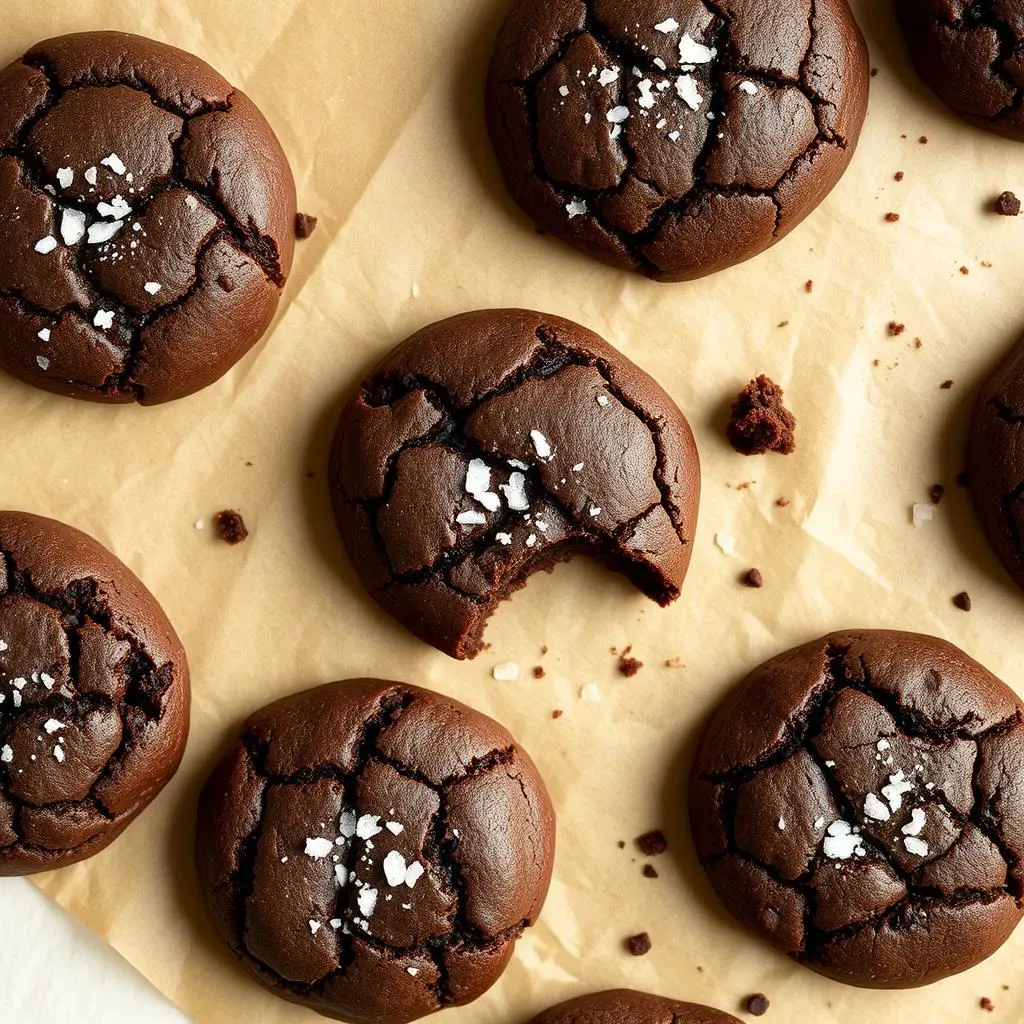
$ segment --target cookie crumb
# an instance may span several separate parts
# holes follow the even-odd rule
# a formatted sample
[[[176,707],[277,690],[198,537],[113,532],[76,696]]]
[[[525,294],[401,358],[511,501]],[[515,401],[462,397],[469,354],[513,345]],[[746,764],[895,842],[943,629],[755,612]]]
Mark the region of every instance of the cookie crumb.
[[[928,144],[928,137],[922,135],[918,140],[920,144]]]
[[[897,223],[900,219],[900,214],[893,212],[889,212],[885,214],[884,220],[888,223]]]
[[[754,1016],[762,1016],[768,1011],[770,1004],[768,998],[763,994],[760,993],[749,996],[746,1002],[746,1006],[747,1012]]]
[[[962,275],[966,276],[970,274],[969,268],[965,266],[960,266],[959,270]]]
[[[890,336],[895,337],[901,336],[906,330],[905,324],[899,323],[891,320],[888,325],[888,332]]]
[[[727,430],[728,439],[736,451],[744,455],[756,455],[771,452],[786,455],[795,451],[795,437],[796,419],[784,405],[784,391],[773,381],[763,373],[750,382],[739,394],[732,408],[731,418]]]
[[[905,177],[904,171],[898,171],[894,176],[894,180],[898,182],[902,182]]]
[[[994,203],[994,209],[996,213],[1003,216],[1014,217],[1019,216],[1021,208],[1021,200],[1011,191],[1003,191],[996,199]]]
[[[955,607],[965,612],[970,612],[972,609],[972,599],[968,593],[965,591],[954,596],[952,600]]]
[[[944,390],[948,390],[952,389],[954,385],[954,381],[952,379],[948,379],[940,385],[940,389]]]
[[[923,343],[921,339],[915,336],[914,342],[914,346],[915,350],[919,350],[923,347]]]
[[[543,645],[540,650],[541,655],[543,656],[547,654],[549,649],[547,645]]]
[[[945,489],[943,485],[938,483],[931,486],[929,490],[929,495],[933,503],[937,505],[942,501],[945,493]]]
[[[785,320],[778,323],[777,327],[780,329],[789,326],[790,322],[789,320]]]
[[[990,998],[986,997],[981,997],[979,1004],[981,1009],[991,1013],[996,1008]]]
[[[776,507],[784,508],[788,507],[791,503],[790,499],[784,496],[781,497],[776,500]]]
[[[657,856],[663,854],[668,848],[668,844],[667,839],[661,830],[654,830],[640,836],[635,839],[635,843],[640,852],[646,856],[651,857]]]
[[[759,589],[764,586],[764,577],[760,570],[756,568],[751,568],[742,578],[745,585],[750,588]]]
[[[644,663],[635,657],[630,656],[631,646],[625,649],[619,658],[619,662],[618,667],[621,674],[628,678],[635,677],[643,667]]]
[[[313,233],[316,228],[318,221],[317,217],[307,214],[299,212],[295,218],[295,234],[297,239],[304,240],[309,238]]]
[[[810,279],[805,283],[805,291],[809,294],[813,292],[814,286],[814,281]]]
[[[664,667],[669,668],[677,668],[682,667],[681,659],[677,656],[675,656],[665,660]]]
[[[545,677],[545,669],[541,666],[535,666],[532,670],[533,677],[536,679],[541,679]]]
[[[214,521],[218,530],[220,538],[230,545],[236,545],[246,540],[249,534],[248,530],[240,513],[233,510],[224,510],[217,513],[214,517]]]
[[[625,849],[627,843],[623,840],[619,840],[617,844],[619,849]]]
[[[879,70],[877,67],[873,67],[870,72],[871,76],[871,77],[875,77],[879,74]]]
[[[629,953],[634,956],[642,956],[647,954],[652,948],[652,944],[648,933],[644,932],[628,938],[626,943]]]
[[[660,876],[654,866],[650,864],[645,864],[642,871],[644,878],[656,879]]]
[[[564,711],[560,709],[552,710],[552,714],[551,716],[553,720],[559,719],[564,715]]]

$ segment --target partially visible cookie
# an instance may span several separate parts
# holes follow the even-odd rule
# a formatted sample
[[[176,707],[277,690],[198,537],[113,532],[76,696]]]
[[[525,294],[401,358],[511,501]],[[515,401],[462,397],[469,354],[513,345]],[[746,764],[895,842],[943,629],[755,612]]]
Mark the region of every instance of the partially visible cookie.
[[[1016,139],[1024,140],[1024,106],[1021,101],[1024,88],[1024,7],[1015,0],[894,0],[913,62],[920,75],[945,103],[963,118],[983,128]]]
[[[999,560],[1018,586],[1024,589],[1024,342],[1020,342],[1004,363],[982,388],[975,406],[968,442],[968,473],[974,505],[988,541]]]
[[[733,915],[801,963],[844,983],[873,988],[909,988],[928,984],[970,968],[995,952],[1020,922],[1024,897],[1024,705],[1007,686],[953,645],[935,638],[907,633],[868,630],[833,634],[780,655],[754,670],[715,713],[700,742],[691,777],[690,814],[698,854],[720,899]]]
[[[641,0],[517,0],[497,41],[489,76],[486,101],[489,131],[507,185],[514,199],[541,228],[608,264],[669,282],[699,278],[751,258],[776,243],[813,211],[838,182],[854,153],[866,111],[869,73],[865,43],[845,0],[744,0],[727,4],[685,0],[654,4]]]
[[[22,513],[4,512],[0,514],[0,875],[22,875],[72,864],[103,850],[151,802],[176,771],[184,750],[189,722],[189,675],[184,651],[162,609],[134,575],[96,541],[62,523]]]
[[[200,59],[163,43],[120,32],[87,32],[43,41],[0,73],[0,366],[30,384],[63,395],[97,401],[155,404],[188,395],[216,381],[258,341],[272,320],[291,265],[295,240],[295,187],[279,140],[254,104]]]
[[[613,990],[596,993],[570,1000],[549,1009],[535,1018],[531,1024],[740,1024],[736,1018],[723,1012],[702,1005],[680,1002],[633,990]]]
[[[285,698],[255,713],[202,790],[195,847],[198,871],[210,912],[223,939],[259,980],[278,995],[348,1024],[401,1024],[481,996],[503,973],[521,933],[537,919],[551,879],[555,819],[544,785],[529,757],[500,724],[457,702],[411,685],[364,679],[326,685]]]
[[[359,575],[377,603],[423,640],[456,658],[472,658],[482,649],[485,623],[497,605],[538,572],[581,552],[600,557],[662,606],[678,598],[690,559],[699,497],[699,462],[690,427],[670,397],[649,377],[597,335],[568,320],[527,310],[474,311],[427,327],[396,348],[371,374],[342,413],[332,450],[330,484],[340,532]]]

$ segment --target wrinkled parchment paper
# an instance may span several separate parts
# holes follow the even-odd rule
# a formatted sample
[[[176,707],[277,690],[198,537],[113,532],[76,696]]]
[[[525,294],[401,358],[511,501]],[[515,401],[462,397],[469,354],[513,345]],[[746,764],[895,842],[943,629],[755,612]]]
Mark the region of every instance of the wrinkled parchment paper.
[[[155,409],[95,407],[53,397],[1,378],[0,504],[54,516],[94,534],[137,571],[166,607],[188,649],[194,682],[194,725],[182,770],[151,809],[105,854],[39,880],[40,886],[109,941],[199,1024],[312,1022],[315,1017],[268,994],[220,947],[203,915],[190,858],[195,794],[210,766],[247,713],[282,695],[333,679],[370,674],[436,687],[495,716],[512,729],[539,762],[560,815],[555,880],[540,924],[527,933],[502,981],[484,998],[445,1021],[519,1024],[547,1005],[589,989],[627,985],[736,1010],[747,993],[767,992],[774,1020],[853,1024],[972,1020],[984,995],[996,1004],[995,1021],[1022,1019],[1024,927],[983,967],[928,989],[892,994],[844,988],[791,963],[734,924],[717,905],[693,857],[681,813],[685,766],[701,721],[732,684],[764,658],[836,627],[893,626],[935,633],[960,645],[1024,693],[1018,642],[1024,599],[1004,582],[955,483],[971,393],[1024,329],[1023,223],[985,212],[1002,189],[1024,190],[1023,149],[956,122],[915,79],[884,0],[855,1],[877,67],[866,134],[851,170],[827,203],[783,244],[750,264],[693,285],[662,286],[604,268],[537,234],[504,196],[485,136],[480,101],[487,58],[507,0],[161,0],[7,0],[1,60],[57,33],[110,26],[152,35],[199,53],[257,101],[279,133],[296,173],[301,208],[321,217],[316,235],[302,245],[274,332],[222,382],[193,398]],[[665,612],[595,565],[577,562],[535,580],[494,618],[487,654],[460,665],[418,642],[380,613],[358,586],[331,525],[324,474],[328,440],[342,400],[380,355],[419,326],[470,307],[526,305],[575,319],[601,333],[662,382],[689,416],[702,451],[704,492],[695,556],[682,600]],[[729,398],[757,371],[779,380],[800,422],[795,456],[743,459],[725,445],[722,426]],[[209,517],[224,506],[242,509],[253,536],[235,550],[213,539]],[[649,881],[629,840],[652,827],[665,827],[672,846]],[[933,522],[914,528],[910,509],[939,481],[949,490]],[[629,645],[646,666],[633,680],[622,678],[608,649]],[[654,950],[639,960],[623,952],[623,938],[646,929]],[[516,661],[524,671],[514,684],[490,678],[495,662]],[[966,588],[975,600],[971,615],[954,609],[950,597]],[[753,565],[767,583],[759,592],[736,582]],[[716,534],[736,540],[732,558],[715,545]],[[600,702],[580,701],[586,684],[597,683]],[[908,329],[895,339],[886,330],[893,319]]]

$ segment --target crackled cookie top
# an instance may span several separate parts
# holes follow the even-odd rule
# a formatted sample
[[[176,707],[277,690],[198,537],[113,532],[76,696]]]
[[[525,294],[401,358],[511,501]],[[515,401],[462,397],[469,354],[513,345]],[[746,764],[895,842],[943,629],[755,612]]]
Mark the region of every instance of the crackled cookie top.
[[[279,994],[334,1018],[357,1024],[398,1024],[477,998],[500,976],[520,935],[538,916],[551,877],[555,823],[546,791],[530,759],[500,725],[469,708],[423,689],[375,680],[354,680],[316,688],[270,705],[250,718],[243,736],[212,775],[201,795],[196,858],[211,911],[223,938],[259,978]]]
[[[865,45],[844,0],[732,0],[728,2],[624,0],[518,0],[499,38],[490,73],[487,102],[490,131],[506,181],[516,200],[543,228],[611,264],[669,281],[696,278],[742,261],[769,247],[805,217],[835,185],[853,154],[866,109],[868,72]]]
[[[586,995],[552,1007],[535,1018],[532,1024],[739,1024],[736,1018],[728,1014],[705,1006],[677,1001],[631,990],[613,990]]]
[[[947,105],[963,117],[986,129],[1024,141],[1024,5],[1018,0],[896,0],[896,7],[914,63],[922,77]]]
[[[968,474],[974,504],[988,540],[999,560],[1018,585],[1024,589],[1024,446],[1020,443],[1024,435],[1024,343],[1021,343],[980,391],[974,411],[968,444]]]
[[[1024,885],[1024,716],[1014,692],[956,648],[932,637],[885,631],[837,633],[782,655],[755,670],[715,715],[702,738],[691,780],[691,821],[699,855],[721,900],[732,913],[802,963],[848,984],[882,988],[922,986],[969,968],[996,951],[1020,920]]]
[[[188,726],[188,671],[181,645],[159,607],[129,571],[94,541],[65,525],[34,516],[0,512],[0,874],[15,875],[61,867],[96,853],[112,841],[155,796],[175,771],[183,752]]]
[[[258,340],[273,316],[290,265],[294,244],[295,195],[290,170],[273,132],[250,100],[194,56],[145,38],[113,31],[63,36],[39,44],[0,73],[0,333],[0,366],[27,382],[61,394],[100,401],[158,403],[195,392],[219,378]]]
[[[457,658],[473,657],[481,649],[484,624],[495,606],[535,573],[579,551],[594,553],[625,573],[650,597],[664,604],[677,598],[689,561],[699,496],[699,465],[692,435],[683,415],[659,386],[599,337],[570,321],[521,310],[489,310],[465,314],[430,326],[400,345],[377,367],[342,414],[332,452],[331,483],[339,529],[359,574],[378,603],[424,640]]]

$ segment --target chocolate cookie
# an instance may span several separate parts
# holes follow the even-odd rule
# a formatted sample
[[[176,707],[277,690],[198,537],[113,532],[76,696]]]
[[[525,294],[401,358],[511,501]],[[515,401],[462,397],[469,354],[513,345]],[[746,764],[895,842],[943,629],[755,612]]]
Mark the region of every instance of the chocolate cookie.
[[[805,218],[838,182],[853,155],[866,112],[869,75],[866,46],[845,0],[729,0],[728,4],[681,0],[658,4],[637,0],[518,0],[499,37],[488,81],[487,108],[490,133],[508,188],[521,207],[544,229],[611,265],[669,282],[698,278],[746,260],[769,248]]]
[[[1024,342],[1022,342],[998,371],[982,388],[974,410],[968,445],[968,475],[975,507],[987,538],[999,560],[1018,586],[1024,589],[1024,448],[1021,443],[1024,433]]]
[[[186,744],[189,712],[189,675],[184,650],[159,605],[127,568],[91,538],[61,523],[23,513],[1,512],[0,517],[0,875],[22,875],[69,865],[103,850],[150,803],[176,771]]]
[[[196,57],[159,42],[119,32],[91,32],[45,40],[0,73],[0,345],[0,366],[28,383],[59,394],[105,402],[161,403],[196,392],[218,379],[254,345],[271,323],[291,264],[294,245],[295,189],[288,163],[272,130],[252,102]]]
[[[699,856],[727,910],[798,961],[841,982],[871,988],[905,988],[929,984],[977,964],[998,949],[1021,919],[1024,883],[1024,708],[1010,689],[956,647],[932,637],[888,631],[836,633],[783,654],[756,669],[715,714],[702,739],[691,778],[691,820]]]
[[[251,716],[241,737],[211,776],[201,796],[195,854],[208,905],[221,936],[255,975],[278,995],[350,1024],[403,1024],[443,1008],[474,1001],[500,977],[523,930],[537,919],[551,878],[555,820],[545,788],[532,762],[504,728],[485,716],[436,693],[403,684],[363,679],[326,685],[280,700]]]
[[[896,0],[896,8],[913,62],[921,76],[945,103],[963,118],[979,126],[1006,136],[1024,140],[1024,10],[1019,0]]]
[[[489,310],[464,314],[426,328],[399,346],[376,368],[344,410],[333,446],[330,477],[337,521],[353,563],[376,602],[422,639],[455,658],[472,658],[482,649],[484,625],[495,607],[536,573],[583,551],[603,559],[663,606],[677,598],[689,564],[699,496],[699,461],[689,425],[673,402],[655,382],[594,333],[568,320],[521,310]]]
[[[699,1004],[683,1003],[633,990],[612,990],[588,995],[568,1001],[551,1008],[534,1018],[532,1024],[739,1024],[736,1018],[723,1012]]]

